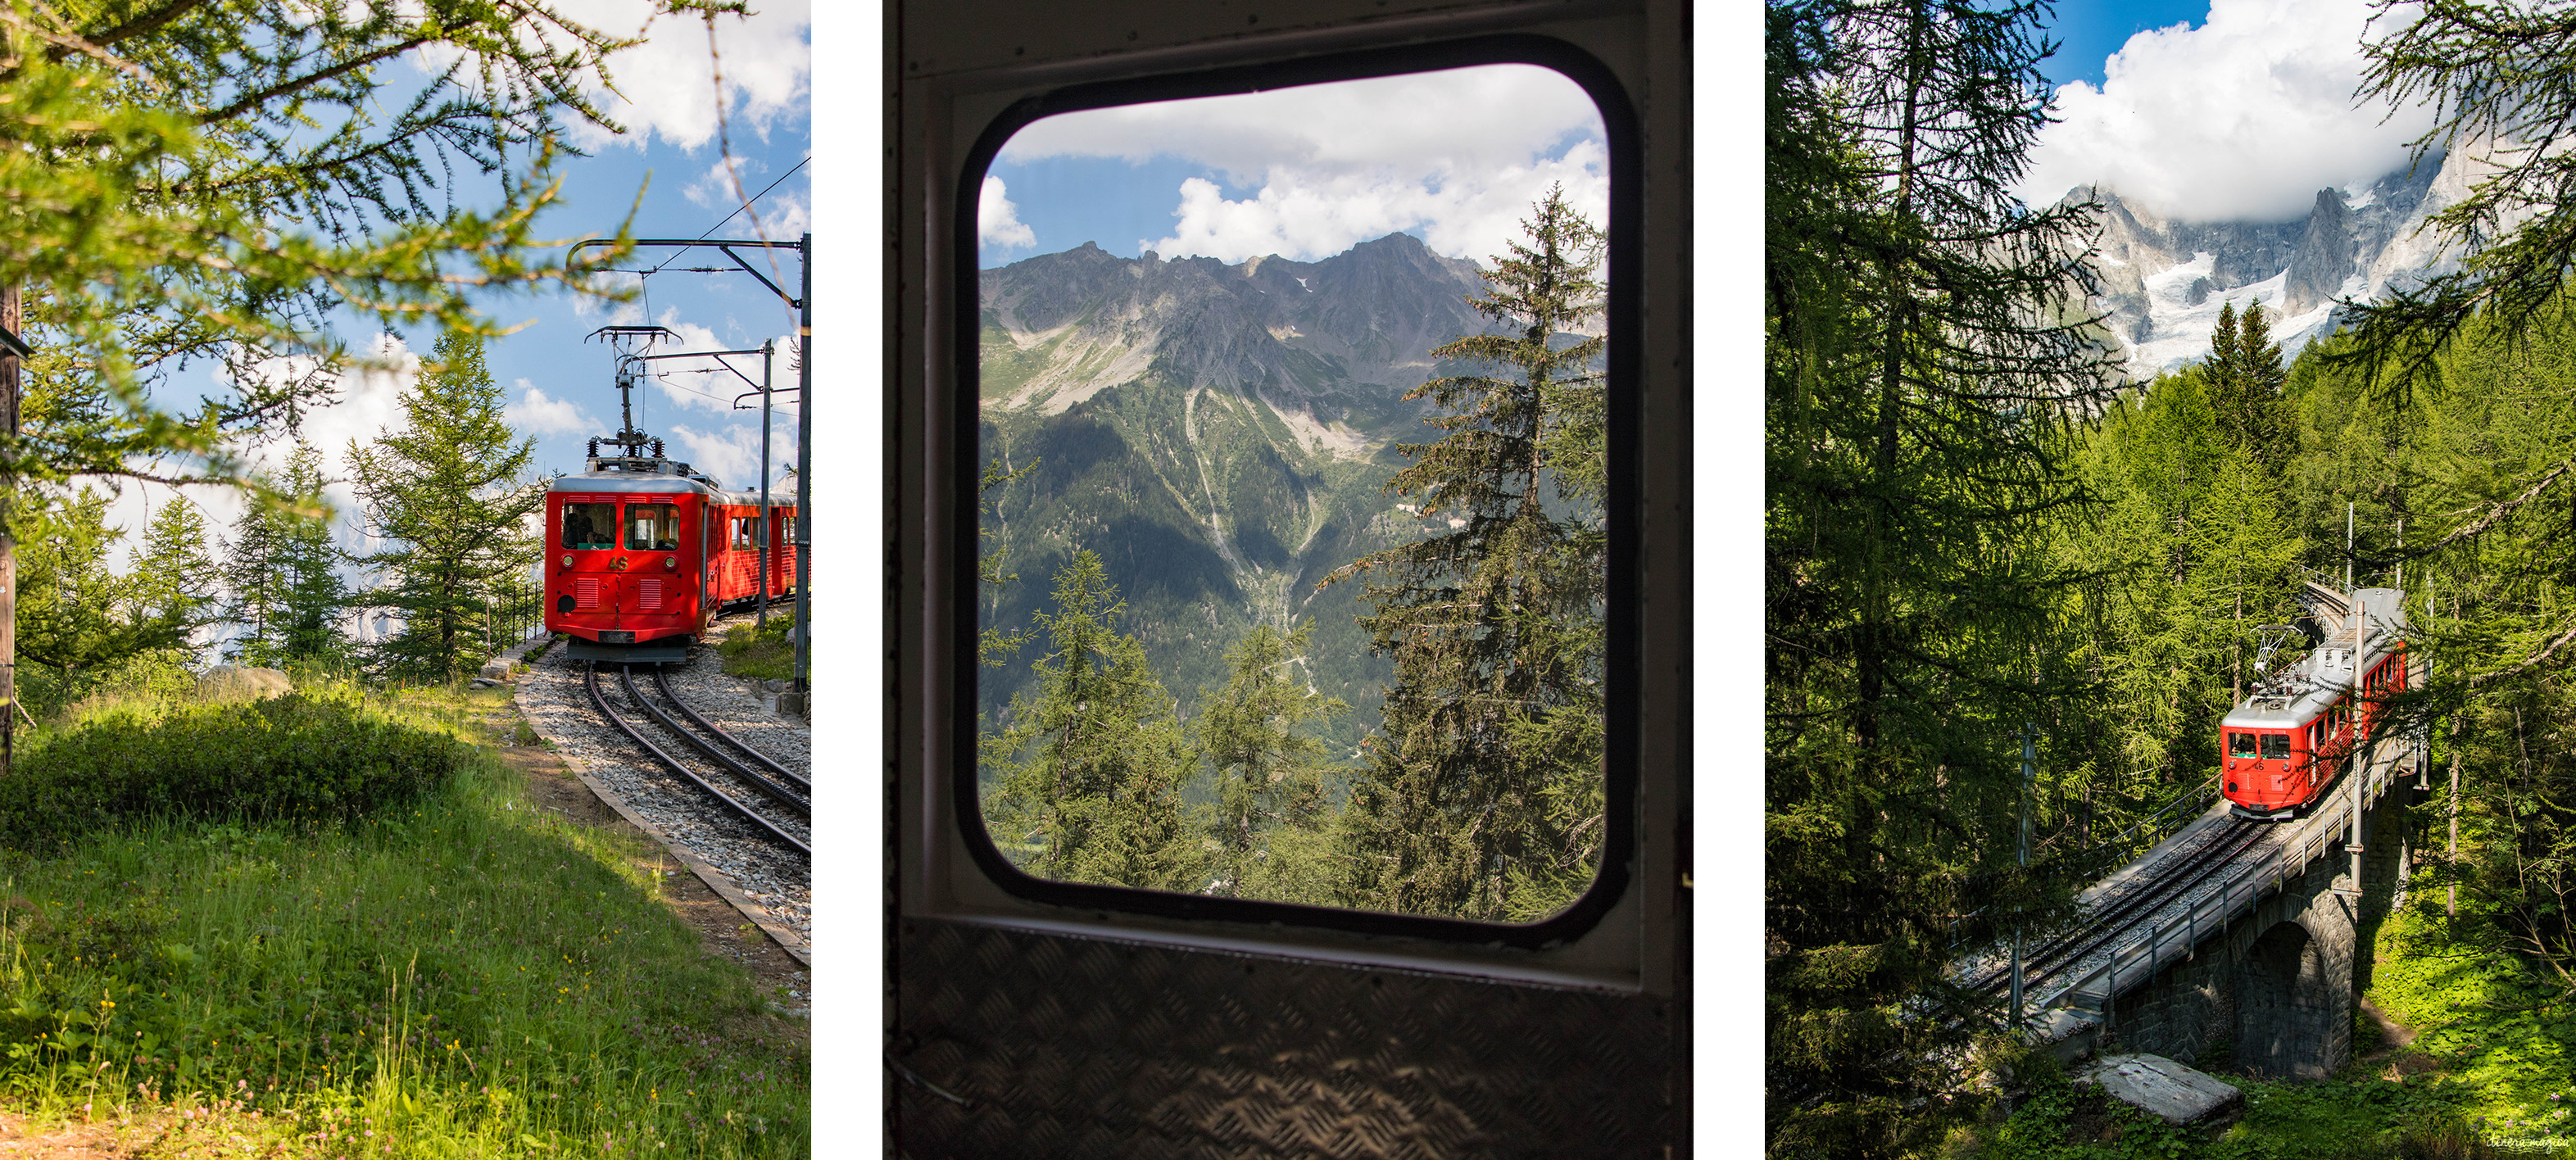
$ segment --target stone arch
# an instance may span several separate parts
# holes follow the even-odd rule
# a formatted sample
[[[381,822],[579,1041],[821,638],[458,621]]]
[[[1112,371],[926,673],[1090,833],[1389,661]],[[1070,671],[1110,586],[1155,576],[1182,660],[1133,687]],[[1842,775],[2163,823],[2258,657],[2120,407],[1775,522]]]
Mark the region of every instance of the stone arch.
[[[2234,1061],[2271,1078],[2323,1078],[2329,1073],[2342,991],[2328,979],[2328,959],[2322,942],[2299,921],[2281,921],[2255,938],[2238,965]]]

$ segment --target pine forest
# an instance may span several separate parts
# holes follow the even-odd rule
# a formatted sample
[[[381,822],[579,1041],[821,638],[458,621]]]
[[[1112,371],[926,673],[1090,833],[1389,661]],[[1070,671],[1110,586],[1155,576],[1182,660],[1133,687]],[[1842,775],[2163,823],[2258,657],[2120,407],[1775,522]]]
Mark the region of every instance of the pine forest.
[[[2111,317],[2123,265],[2099,247],[2135,222],[2087,186],[2044,206],[2015,194],[2058,110],[2040,72],[2058,5],[1927,0],[1772,0],[1766,14],[1764,977],[1766,1151],[1776,1157],[2405,1157],[2576,1154],[2562,1120],[2576,1051],[2576,797],[2576,341],[2576,204],[2563,196],[2576,163],[2563,148],[2505,148],[2496,142],[2562,140],[2576,120],[2576,45],[2566,4],[2377,6],[2363,96],[2432,104],[2437,126],[2413,147],[2426,180],[2452,150],[2496,149],[2425,227],[2454,259],[2341,304],[2285,354],[2281,301],[2204,274],[2187,306],[2219,311],[2205,342],[2167,366],[2125,361],[2147,325]],[[2300,1082],[2248,1070],[2253,1044],[2220,1040],[2192,1063],[2246,1093],[2228,1117],[2178,1126],[2109,1100],[2012,1028],[2004,997],[1964,982],[1965,953],[2068,927],[2083,889],[2142,853],[2157,818],[2220,806],[2221,720],[2249,697],[2268,626],[2299,622],[2303,585],[2343,586],[2399,588],[2424,683],[2387,701],[2377,735],[2419,737],[2431,753],[2429,790],[2412,791],[2402,901],[2362,928],[2350,1066]]]

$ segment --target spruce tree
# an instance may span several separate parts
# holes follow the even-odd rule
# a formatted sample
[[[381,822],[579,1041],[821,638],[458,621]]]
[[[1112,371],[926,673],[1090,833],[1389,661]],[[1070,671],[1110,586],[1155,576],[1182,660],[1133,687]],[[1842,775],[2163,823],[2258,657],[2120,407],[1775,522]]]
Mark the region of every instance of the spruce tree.
[[[1968,1033],[1999,1021],[2001,1007],[1950,982],[1955,943],[1980,944],[2059,912],[2067,887],[2015,866],[2022,727],[2041,727],[2043,762],[2093,695],[2089,675],[2074,667],[2056,618],[2086,572],[2052,556],[2046,531],[2090,502],[2069,468],[2072,423],[2110,404],[2116,375],[2090,335],[2089,204],[2024,207],[2012,194],[2047,111],[2040,4],[1957,0],[1849,0],[1770,7],[1766,86],[1766,1006],[1770,1149],[1778,1156],[1894,1156],[1921,1148],[1974,1102],[1970,1076],[1957,1066]]]
[[[280,581],[278,626],[282,658],[298,663],[330,663],[346,656],[348,641],[340,626],[351,607],[351,594],[338,569],[346,557],[338,548],[332,529],[332,507],[326,495],[319,448],[299,440],[280,486],[297,508],[282,514],[278,550],[274,558]]]
[[[1018,861],[1031,874],[1048,879],[1193,892],[1203,885],[1204,852],[1179,795],[1192,760],[1170,696],[1147,666],[1142,644],[1116,626],[1125,608],[1095,554],[1084,549],[1056,577],[1053,612],[1040,611],[1036,618],[1051,650],[1036,662],[1036,700],[1014,697],[1011,728],[984,737],[982,762],[1000,784],[987,807],[988,823],[1006,851],[1024,851]]]
[[[105,525],[106,498],[85,487],[72,495],[53,497],[34,511],[20,510],[16,518],[36,532],[20,543],[17,615],[20,696],[40,708],[59,708],[80,696],[95,683],[99,669],[128,652],[113,611],[124,593],[108,561],[121,533]]]
[[[2234,314],[2232,302],[2224,304],[2209,356],[2202,362],[2200,373],[2209,401],[2226,436],[2277,479],[2297,450],[2295,426],[2283,395],[2288,380],[2278,345],[2270,340],[2268,319],[2260,303],[2250,303],[2241,316]]]
[[[1456,530],[1366,556],[1325,579],[1327,584],[1365,575],[1372,648],[1393,658],[1396,673],[1382,705],[1384,738],[1355,776],[1345,824],[1352,876],[1345,888],[1347,904],[1374,910],[1500,920],[1535,920],[1571,902],[1596,872],[1602,806],[1605,528],[1598,503],[1603,451],[1602,338],[1567,340],[1603,315],[1599,232],[1551,189],[1487,278],[1491,294],[1468,302],[1504,329],[1446,343],[1431,354],[1491,371],[1432,379],[1405,397],[1432,400],[1441,410],[1423,421],[1446,433],[1435,443],[1398,446],[1412,463],[1389,480],[1387,491],[1413,499],[1422,514],[1464,521]]]
[[[484,657],[486,612],[507,587],[505,576],[534,566],[543,547],[529,520],[544,505],[544,487],[527,475],[535,440],[517,437],[501,416],[501,394],[484,365],[481,336],[451,329],[437,342],[431,366],[399,400],[408,421],[402,431],[383,431],[370,447],[351,446],[350,459],[364,527],[389,546],[361,559],[382,577],[365,601],[402,619],[402,628],[375,647],[377,661],[389,672],[451,680],[475,669]]]
[[[203,515],[184,496],[174,496],[157,508],[147,528],[130,576],[127,597],[134,621],[167,623],[182,629],[186,639],[169,649],[168,661],[176,667],[192,668],[200,658],[195,633],[221,621],[222,574],[211,557],[209,530]]]
[[[1302,660],[1313,628],[1309,622],[1283,636],[1267,624],[1259,625],[1227,653],[1229,678],[1221,688],[1202,690],[1199,714],[1191,726],[1198,755],[1212,772],[1215,808],[1208,834],[1216,844],[1210,892],[1224,896],[1269,897],[1246,885],[1286,852],[1272,849],[1270,839],[1285,828],[1315,829],[1325,804],[1323,743],[1299,731],[1309,721],[1327,721],[1348,709],[1340,699],[1323,697],[1286,671]]]
[[[319,449],[298,439],[282,473],[255,478],[261,492],[240,519],[222,571],[233,598],[221,617],[237,627],[225,650],[232,663],[257,667],[283,667],[298,663],[331,662],[346,654],[346,639],[339,626],[350,606],[349,590],[337,571],[344,557],[335,544]]]

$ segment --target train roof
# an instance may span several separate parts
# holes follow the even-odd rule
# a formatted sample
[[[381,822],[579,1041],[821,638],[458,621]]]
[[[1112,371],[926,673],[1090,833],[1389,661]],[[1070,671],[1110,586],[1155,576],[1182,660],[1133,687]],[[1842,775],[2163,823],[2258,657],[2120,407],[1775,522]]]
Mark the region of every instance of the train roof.
[[[549,492],[609,493],[648,493],[667,494],[675,492],[702,494],[723,494],[706,478],[674,474],[649,474],[618,472],[595,472],[557,477],[549,485]]]
[[[610,494],[645,494],[666,495],[681,493],[698,495],[728,506],[757,507],[761,501],[758,490],[726,490],[707,477],[688,470],[688,464],[649,460],[640,462],[665,464],[677,469],[657,473],[646,469],[593,470],[582,474],[557,477],[548,484],[549,492],[605,495]],[[770,504],[774,507],[796,507],[798,495],[793,489],[771,489]]]
[[[2357,616],[2342,592],[2312,582],[2301,596],[2322,632],[2322,639],[2290,666],[2258,679],[2255,690],[2223,719],[2222,727],[2273,729],[2302,727],[2344,696],[2365,672],[2402,647],[2407,627],[2402,590],[2391,588],[2359,589]]]

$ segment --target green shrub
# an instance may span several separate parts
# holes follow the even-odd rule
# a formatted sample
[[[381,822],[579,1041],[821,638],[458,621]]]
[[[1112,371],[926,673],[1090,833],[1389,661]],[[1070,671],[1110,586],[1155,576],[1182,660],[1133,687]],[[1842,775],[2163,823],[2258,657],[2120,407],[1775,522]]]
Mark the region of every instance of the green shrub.
[[[118,708],[39,737],[19,753],[11,778],[0,780],[0,845],[23,849],[58,842],[107,825],[161,814],[248,820],[297,819],[345,821],[412,798],[454,774],[468,749],[451,736],[390,717],[351,692],[322,691],[291,694],[255,702]]]
[[[757,679],[787,679],[793,676],[793,646],[789,638],[794,618],[773,609],[766,626],[736,625],[729,627],[719,645],[722,668],[728,674]]]

